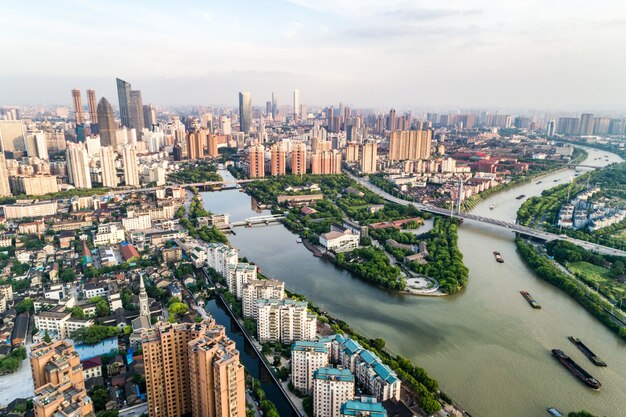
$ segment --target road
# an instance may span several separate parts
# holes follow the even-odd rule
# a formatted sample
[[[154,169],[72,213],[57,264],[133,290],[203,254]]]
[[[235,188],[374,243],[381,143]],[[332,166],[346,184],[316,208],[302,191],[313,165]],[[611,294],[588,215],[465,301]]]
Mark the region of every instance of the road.
[[[123,409],[119,410],[119,417],[138,417],[143,414],[148,412],[148,404],[146,403],[142,403]]]
[[[494,225],[527,236],[536,238],[547,241],[558,240],[564,240],[588,250],[601,254],[607,255],[626,256],[626,252],[621,250],[616,249],[565,236],[566,235],[559,235],[495,219],[467,213],[453,213],[449,210],[426,204],[410,202],[393,196],[369,182],[367,179],[357,177],[350,173],[347,173],[350,177],[366,188],[382,197],[386,200],[397,204],[407,206],[411,205],[420,210],[440,215],[457,217],[466,220],[471,220],[480,223]]]

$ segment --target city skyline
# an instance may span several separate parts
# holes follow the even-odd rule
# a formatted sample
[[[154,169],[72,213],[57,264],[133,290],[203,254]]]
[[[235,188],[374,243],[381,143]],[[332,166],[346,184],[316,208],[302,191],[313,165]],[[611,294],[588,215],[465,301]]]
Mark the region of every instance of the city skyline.
[[[614,53],[608,61],[606,51],[618,50],[625,33],[626,4],[608,0],[588,4],[559,1],[548,4],[474,1],[470,3],[424,1],[414,4],[403,2],[344,1],[340,2],[296,0],[222,5],[187,2],[173,9],[118,3],[103,5],[88,2],[42,5],[34,12],[18,5],[3,13],[2,26],[13,41],[7,45],[8,55],[22,56],[21,60],[9,60],[0,73],[3,104],[71,103],[66,92],[72,88],[93,88],[113,102],[114,87],[109,80],[116,76],[130,80],[145,92],[144,102],[177,105],[235,105],[237,91],[250,91],[258,106],[263,104],[274,90],[286,105],[293,89],[302,91],[301,103],[317,105],[349,101],[362,107],[387,106],[536,107],[569,110],[625,110],[622,99],[626,87],[618,81],[626,66],[626,58]],[[59,56],[78,57],[92,49],[105,50],[119,44],[127,45],[111,60],[60,60]],[[182,43],[160,29],[165,25],[174,31],[182,25],[191,41]],[[589,65],[593,62],[608,62],[604,65]],[[23,54],[24,49],[38,52]]]

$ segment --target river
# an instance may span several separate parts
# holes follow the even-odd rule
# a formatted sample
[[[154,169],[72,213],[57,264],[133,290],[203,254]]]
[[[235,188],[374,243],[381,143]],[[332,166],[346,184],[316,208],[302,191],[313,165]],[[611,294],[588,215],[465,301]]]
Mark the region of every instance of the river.
[[[436,298],[418,297],[388,292],[367,283],[323,260],[315,257],[282,225],[237,228],[229,241],[245,256],[259,265],[265,275],[285,281],[287,288],[304,295],[330,313],[344,320],[365,336],[385,338],[389,351],[408,357],[438,380],[443,390],[475,417],[523,417],[547,415],[545,407],[554,406],[565,412],[586,409],[598,415],[618,417],[626,411],[626,344],[563,292],[540,279],[526,267],[516,252],[512,233],[489,226],[466,222],[459,229],[459,246],[470,272],[469,286],[456,295]],[[511,221],[524,199],[516,200],[517,195],[535,196],[546,189],[570,180],[575,174],[575,170],[565,170],[492,196],[475,207],[474,211]],[[250,197],[236,190],[203,194],[205,207],[216,213],[230,213],[233,221],[259,215]],[[549,350],[554,348],[561,348],[602,382],[603,386],[599,393],[588,389],[554,359]],[[570,334],[580,337],[591,349],[608,363],[608,368],[597,368],[566,339]],[[587,148],[589,156],[583,164],[600,166],[621,160],[618,155]],[[533,310],[520,295],[519,290],[528,290],[544,308]],[[505,263],[495,263],[492,250],[501,251]]]

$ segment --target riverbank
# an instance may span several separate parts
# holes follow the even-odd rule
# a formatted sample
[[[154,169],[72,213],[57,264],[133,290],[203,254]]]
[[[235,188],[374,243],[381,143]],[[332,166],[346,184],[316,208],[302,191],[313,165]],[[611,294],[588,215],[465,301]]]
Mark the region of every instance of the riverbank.
[[[623,339],[626,340],[626,327],[617,321],[610,313],[613,306],[605,301],[583,284],[574,280],[567,276],[564,272],[559,270],[552,262],[543,255],[539,254],[534,246],[519,238],[516,241],[516,245],[522,258],[535,272],[538,276],[563,290],[606,326]]]

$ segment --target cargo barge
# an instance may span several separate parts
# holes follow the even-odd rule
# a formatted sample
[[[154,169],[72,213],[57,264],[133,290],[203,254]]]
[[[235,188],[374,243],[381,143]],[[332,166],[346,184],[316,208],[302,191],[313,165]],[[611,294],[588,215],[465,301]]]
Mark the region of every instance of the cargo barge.
[[[517,196],[516,199],[519,200],[523,199],[525,196],[524,194]]]
[[[603,361],[592,351],[579,339],[570,335],[568,338],[594,365],[601,367],[605,367],[608,365]]]
[[[501,252],[495,251],[494,250],[493,254],[495,258],[498,263],[503,263],[504,261],[500,253]]]
[[[537,309],[541,309],[541,305],[528,293],[530,292],[524,291],[520,291],[520,293],[527,301],[533,308]]]
[[[568,356],[560,349],[552,349],[552,353],[559,361],[564,366],[574,375],[578,378],[584,383],[588,386],[595,390],[599,390],[601,383],[580,366],[572,359]]]

